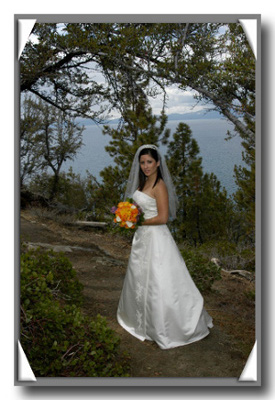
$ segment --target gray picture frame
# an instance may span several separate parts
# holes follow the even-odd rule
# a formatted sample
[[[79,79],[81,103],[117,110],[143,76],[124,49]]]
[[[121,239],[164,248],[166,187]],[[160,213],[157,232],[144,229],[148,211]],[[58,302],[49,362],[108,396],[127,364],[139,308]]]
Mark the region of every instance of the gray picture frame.
[[[14,337],[14,352],[15,356],[14,365],[14,386],[28,386],[43,387],[47,386],[86,387],[92,386],[99,387],[131,387],[135,386],[144,387],[199,387],[247,387],[261,386],[261,362],[262,346],[261,333],[262,320],[261,309],[262,305],[261,296],[261,193],[261,74],[261,16],[257,14],[226,14],[200,15],[196,14],[152,15],[141,14],[117,15],[101,15],[83,14],[76,15],[64,14],[15,14],[14,19],[15,44],[14,67],[15,129],[15,249],[15,276],[14,289],[15,293],[14,302],[15,306],[14,315],[15,328]],[[18,345],[20,334],[19,314],[20,308],[19,300],[20,286],[20,202],[19,163],[20,145],[19,141],[20,93],[19,63],[18,56],[18,25],[20,20],[28,20],[33,19],[40,23],[68,22],[75,23],[80,22],[93,23],[102,22],[106,23],[117,22],[169,23],[182,22],[229,22],[233,23],[242,20],[252,19],[257,21],[256,93],[256,156],[257,160],[256,167],[256,286],[256,334],[257,348],[256,352],[257,364],[257,379],[241,381],[237,378],[159,378],[72,378],[39,378],[35,381],[18,380]]]

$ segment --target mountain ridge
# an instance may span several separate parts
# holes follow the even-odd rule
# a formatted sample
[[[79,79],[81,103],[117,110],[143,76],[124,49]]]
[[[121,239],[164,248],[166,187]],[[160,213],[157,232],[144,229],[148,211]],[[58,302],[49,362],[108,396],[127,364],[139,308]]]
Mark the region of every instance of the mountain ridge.
[[[168,123],[170,121],[177,121],[198,120],[220,119],[222,118],[222,117],[220,113],[214,110],[200,110],[200,111],[185,113],[183,114],[179,113],[175,113],[167,114],[168,119]],[[93,120],[81,118],[80,120],[79,118],[79,123],[83,124],[83,125],[87,126],[95,124]],[[120,118],[115,118],[107,121],[99,125],[101,125],[116,124],[120,122]]]

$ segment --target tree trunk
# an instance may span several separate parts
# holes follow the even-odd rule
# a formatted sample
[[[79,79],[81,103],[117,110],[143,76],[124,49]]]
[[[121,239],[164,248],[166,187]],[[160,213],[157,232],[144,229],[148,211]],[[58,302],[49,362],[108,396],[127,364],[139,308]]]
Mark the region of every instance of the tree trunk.
[[[59,173],[55,172],[53,180],[53,184],[52,185],[50,194],[49,199],[50,201],[54,201],[53,200],[56,195],[58,190],[59,178]]]

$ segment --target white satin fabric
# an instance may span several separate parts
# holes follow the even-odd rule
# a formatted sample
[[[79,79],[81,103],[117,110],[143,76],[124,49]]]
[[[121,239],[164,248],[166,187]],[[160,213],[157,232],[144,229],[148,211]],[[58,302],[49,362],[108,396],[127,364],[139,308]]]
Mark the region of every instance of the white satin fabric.
[[[153,340],[163,349],[167,349],[185,345],[201,339],[209,334],[209,328],[213,327],[212,319],[203,307],[204,301],[199,291],[195,285],[186,267],[185,263],[169,230],[166,225],[149,225],[139,227],[134,235],[131,253],[117,312],[117,318],[120,325],[131,334],[141,340]],[[157,215],[157,207],[155,199],[140,191],[136,191],[132,197],[140,206],[145,214],[145,219],[151,218]]]

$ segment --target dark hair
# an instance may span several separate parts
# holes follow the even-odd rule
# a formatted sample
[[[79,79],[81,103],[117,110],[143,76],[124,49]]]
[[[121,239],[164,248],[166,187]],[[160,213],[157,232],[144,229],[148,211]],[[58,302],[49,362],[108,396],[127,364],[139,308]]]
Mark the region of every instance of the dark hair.
[[[160,161],[160,159],[158,153],[155,149],[151,148],[145,148],[139,152],[139,162],[142,155],[149,155],[153,158],[154,158],[156,162]],[[142,191],[144,187],[146,181],[146,177],[140,167],[139,170],[139,190]],[[155,186],[159,180],[159,179],[163,179],[160,169],[160,168],[158,165],[157,172],[157,176],[153,186],[154,188]]]

